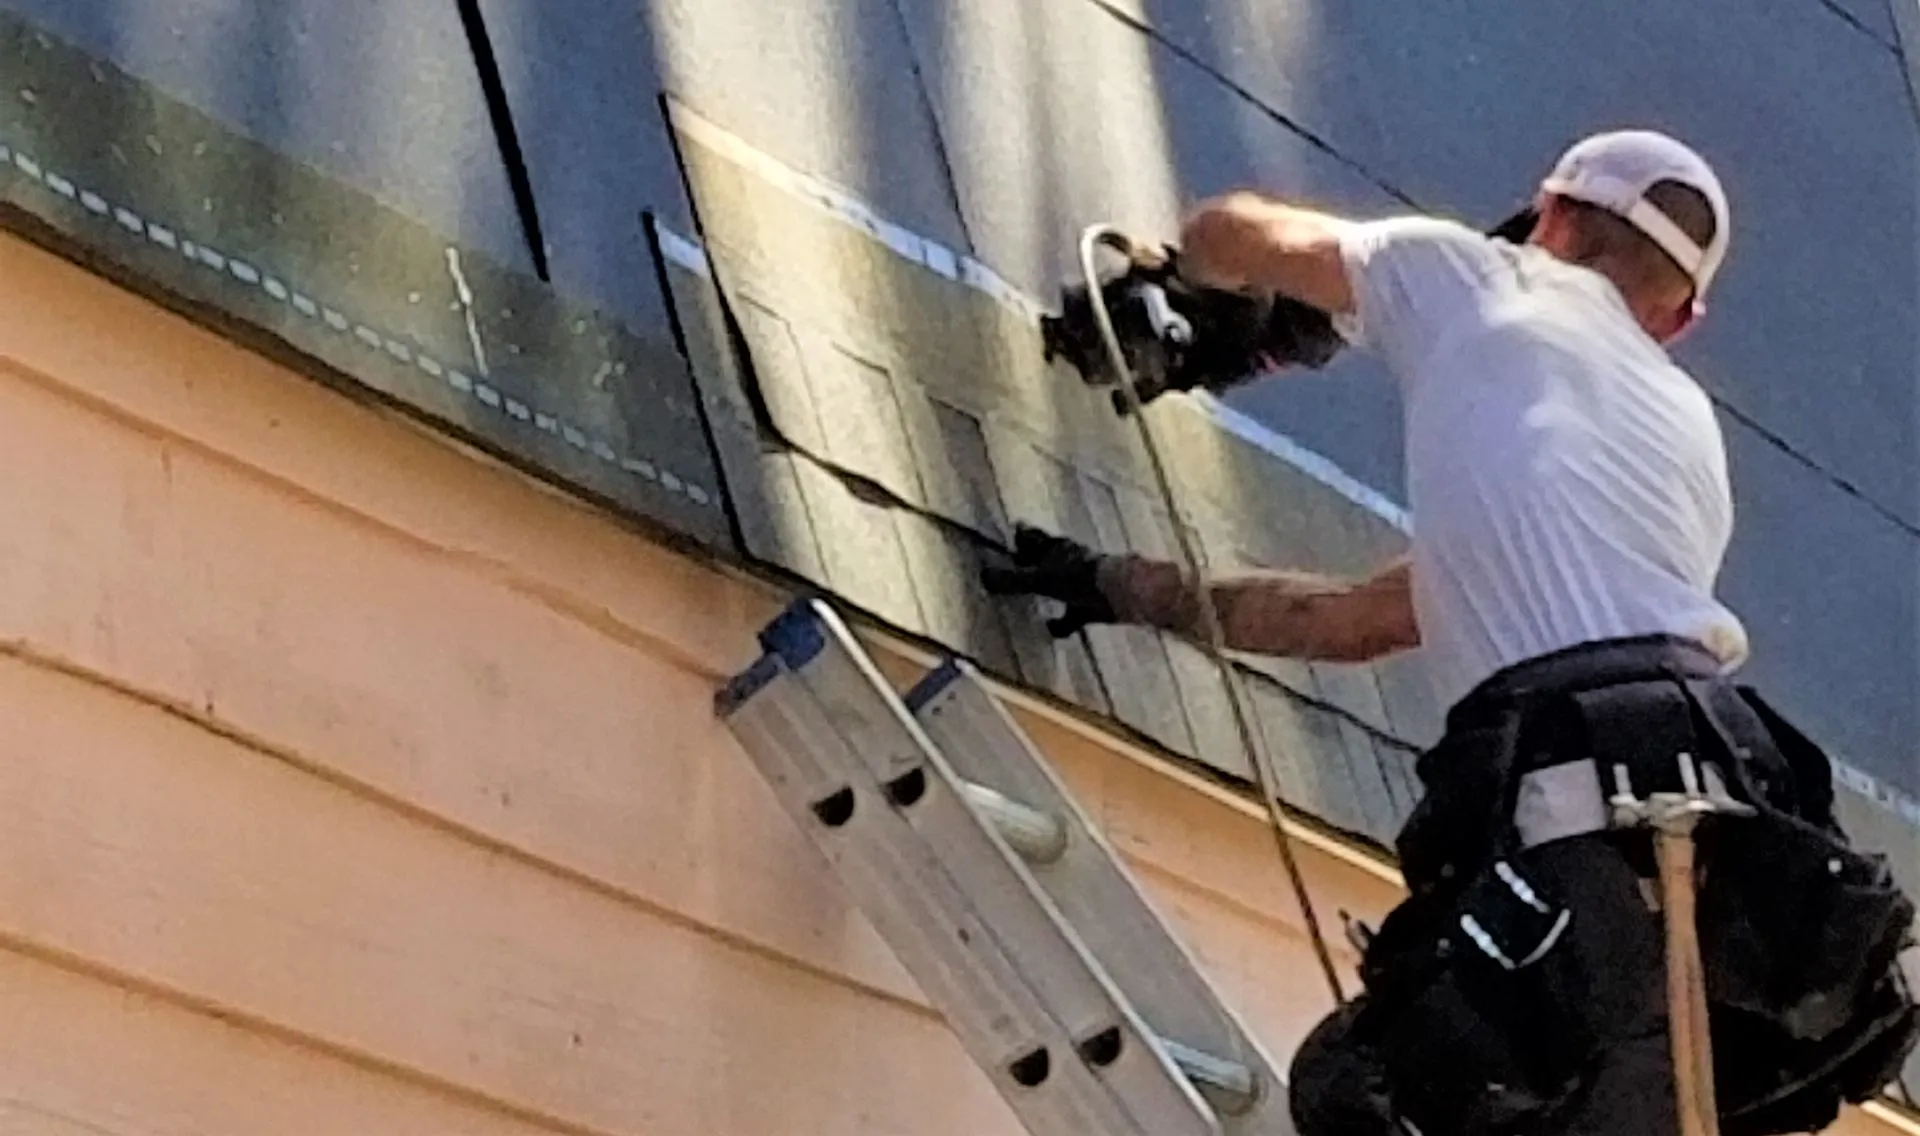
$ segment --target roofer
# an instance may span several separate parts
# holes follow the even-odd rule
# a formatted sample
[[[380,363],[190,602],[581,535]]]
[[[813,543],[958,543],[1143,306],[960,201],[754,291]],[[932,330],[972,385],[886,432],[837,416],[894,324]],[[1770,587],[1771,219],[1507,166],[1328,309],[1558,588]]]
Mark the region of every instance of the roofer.
[[[1877,858],[1851,850],[1833,818],[1828,758],[1733,676],[1750,649],[1741,621],[1714,593],[1734,519],[1724,443],[1710,398],[1666,350],[1699,320],[1729,247],[1731,209],[1719,178],[1698,153],[1663,133],[1624,130],[1589,137],[1568,149],[1538,188],[1531,235],[1506,239],[1430,216],[1354,221],[1243,190],[1202,203],[1182,225],[1176,272],[1192,289],[1293,298],[1326,315],[1345,343],[1380,355],[1401,389],[1412,532],[1407,555],[1359,581],[1271,571],[1208,581],[1229,649],[1348,663],[1418,648],[1448,710],[1444,737],[1418,762],[1425,794],[1396,842],[1410,894],[1365,946],[1365,995],[1326,1018],[1297,1055],[1291,1085],[1302,1136],[1400,1132],[1658,1133],[1679,1131],[1666,1014],[1663,934],[1648,837],[1608,822],[1616,766],[1637,795],[1682,789],[1682,754],[1759,817],[1701,829],[1700,934],[1712,1003],[1722,1129],[1732,1134],[1807,1131],[1889,1083],[1915,1040],[1914,1006],[1896,965],[1914,915]],[[1199,637],[1197,598],[1179,566],[1022,529],[1013,568],[988,572],[990,590],[1041,594],[1068,605],[1057,634],[1091,621],[1138,623]]]

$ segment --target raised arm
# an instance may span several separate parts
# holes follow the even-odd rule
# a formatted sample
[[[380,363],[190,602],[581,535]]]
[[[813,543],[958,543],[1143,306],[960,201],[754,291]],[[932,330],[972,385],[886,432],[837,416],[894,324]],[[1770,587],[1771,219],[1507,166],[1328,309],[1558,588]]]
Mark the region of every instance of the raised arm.
[[[1209,586],[1227,648],[1242,652],[1338,662],[1363,662],[1419,646],[1421,640],[1412,604],[1410,563],[1399,559],[1362,580],[1346,580],[1300,572],[1267,570],[1216,577]],[[1134,556],[1102,558],[1097,575],[1100,591],[1110,600],[1119,622],[1152,625],[1200,643],[1206,634],[1195,592],[1177,564]]]
[[[1295,206],[1243,189],[1203,201],[1186,218],[1180,232],[1184,274],[1200,285],[1235,291],[1273,292],[1296,299],[1335,316],[1351,311],[1355,301],[1340,247],[1339,232],[1342,220]]]

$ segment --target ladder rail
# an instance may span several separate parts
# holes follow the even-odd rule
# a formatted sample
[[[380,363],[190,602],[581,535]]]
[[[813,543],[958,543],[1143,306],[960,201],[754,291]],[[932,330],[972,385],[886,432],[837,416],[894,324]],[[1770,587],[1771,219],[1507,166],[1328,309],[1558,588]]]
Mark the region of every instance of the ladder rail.
[[[960,1043],[1031,1132],[1081,1132],[1149,1136],[1116,1104],[1096,1077],[1071,1059],[1073,1040],[1043,1009],[1014,958],[894,810],[889,808],[883,786],[860,775],[861,764],[848,753],[832,751],[842,742],[821,705],[804,695],[780,658],[770,653],[722,691],[716,707],[773,789],[782,807],[812,840],[861,910],[948,1023]]]
[[[1272,1132],[1270,1110],[1285,1110],[1284,1082],[1274,1062],[1201,972],[1199,965],[1114,848],[970,662],[950,658],[907,692],[906,701],[934,743],[964,779],[1057,819],[1068,834],[1065,853],[1032,873],[1119,987],[1126,990],[1147,1026],[1221,1115],[1224,1131]]]
[[[1098,829],[970,663],[951,659],[903,695],[895,691],[833,608],[820,599],[795,601],[759,633],[764,654],[716,696],[716,711],[936,1008],[1034,1136],[1294,1136],[1282,1080],[1269,1056],[1220,997]]]
[[[819,601],[802,601],[774,620],[763,634],[763,643],[786,659],[802,685],[828,709],[834,726],[913,829],[935,844],[943,864],[994,934],[1018,938],[1006,947],[1020,962],[1027,980],[1074,1040],[1076,1052],[1127,1100],[1127,1106],[1151,1132],[1171,1132],[1170,1126],[1202,1120],[1200,1131],[1220,1131],[1198,1087],[1178,1069],[1081,939],[1080,931],[1060,913],[1025,861],[989,820],[967,806],[965,784],[833,609]]]

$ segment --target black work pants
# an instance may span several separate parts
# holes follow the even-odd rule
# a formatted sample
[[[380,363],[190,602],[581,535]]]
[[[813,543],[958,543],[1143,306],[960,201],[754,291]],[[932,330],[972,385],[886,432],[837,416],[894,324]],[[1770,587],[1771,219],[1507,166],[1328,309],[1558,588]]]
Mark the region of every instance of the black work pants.
[[[1540,845],[1515,862],[1535,891],[1569,914],[1565,927],[1542,958],[1511,972],[1479,952],[1462,936],[1437,928],[1398,932],[1433,936],[1447,945],[1410,988],[1375,990],[1325,1020],[1299,1052],[1290,1079],[1300,1136],[1405,1136],[1404,1118],[1426,1136],[1493,1136],[1504,1131],[1540,1136],[1665,1136],[1679,1131],[1667,1021],[1663,925],[1643,882],[1608,833]]]
[[[1538,847],[1526,862],[1529,877],[1544,883],[1572,915],[1557,958],[1542,960],[1548,969],[1538,984],[1523,984],[1516,997],[1537,996],[1579,1000],[1580,1005],[1561,1009],[1577,1013],[1581,1028],[1593,1031],[1594,1053],[1579,1088],[1530,1131],[1541,1136],[1610,1136],[1631,1133],[1654,1136],[1678,1132],[1678,1116],[1668,1030],[1664,926],[1658,906],[1649,903],[1644,878],[1635,873],[1610,837],[1596,834]]]

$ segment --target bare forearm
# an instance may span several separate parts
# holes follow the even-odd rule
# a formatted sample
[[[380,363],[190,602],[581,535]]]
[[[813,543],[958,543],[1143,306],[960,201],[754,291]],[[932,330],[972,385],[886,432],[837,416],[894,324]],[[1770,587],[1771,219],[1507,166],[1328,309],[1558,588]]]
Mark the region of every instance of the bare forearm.
[[[1203,201],[1183,221],[1179,237],[1183,272],[1196,282],[1207,286],[1238,290],[1252,287],[1254,267],[1264,235],[1284,209],[1283,204],[1250,190],[1238,190]]]
[[[1331,312],[1343,312],[1351,306],[1351,292],[1340,257],[1335,218],[1249,190],[1239,190],[1203,201],[1183,221],[1180,237],[1183,274],[1197,284],[1227,290],[1282,294]]]
[[[1217,578],[1208,585],[1227,648],[1237,651],[1326,661],[1361,662],[1419,645],[1419,636],[1412,609],[1409,567],[1398,561],[1365,580],[1351,581],[1301,572],[1264,571]],[[1152,625],[1199,642],[1205,640],[1205,625],[1193,587],[1176,564],[1137,557],[1113,558],[1102,565],[1101,586],[1124,622]]]

